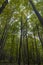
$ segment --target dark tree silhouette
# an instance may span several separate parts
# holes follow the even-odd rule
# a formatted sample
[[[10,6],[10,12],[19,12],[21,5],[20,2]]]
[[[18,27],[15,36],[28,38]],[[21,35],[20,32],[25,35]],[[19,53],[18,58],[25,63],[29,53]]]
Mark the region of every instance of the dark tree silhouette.
[[[43,19],[39,12],[37,10],[35,6],[32,1],[33,0],[29,0],[30,4],[31,4],[33,9],[39,20],[42,26],[43,26]]]
[[[1,7],[0,8],[0,15],[8,3],[8,0],[5,0]]]

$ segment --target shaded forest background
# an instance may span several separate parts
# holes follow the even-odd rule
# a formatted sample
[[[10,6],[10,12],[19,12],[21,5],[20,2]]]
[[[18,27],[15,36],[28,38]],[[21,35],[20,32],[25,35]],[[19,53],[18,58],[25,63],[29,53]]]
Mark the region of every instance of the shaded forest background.
[[[0,0],[0,63],[14,63],[14,65],[43,65],[43,0]]]

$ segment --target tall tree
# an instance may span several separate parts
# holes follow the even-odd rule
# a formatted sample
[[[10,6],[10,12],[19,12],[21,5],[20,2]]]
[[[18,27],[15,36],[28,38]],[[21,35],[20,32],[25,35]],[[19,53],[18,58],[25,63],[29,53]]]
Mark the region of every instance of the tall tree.
[[[19,51],[18,63],[18,65],[22,64],[21,63],[21,56],[22,44],[22,16],[21,19],[21,31],[20,40]]]
[[[29,51],[28,44],[28,40],[27,31],[28,33],[27,24],[27,18],[26,21],[26,41],[27,51],[28,61],[28,65],[29,65]]]

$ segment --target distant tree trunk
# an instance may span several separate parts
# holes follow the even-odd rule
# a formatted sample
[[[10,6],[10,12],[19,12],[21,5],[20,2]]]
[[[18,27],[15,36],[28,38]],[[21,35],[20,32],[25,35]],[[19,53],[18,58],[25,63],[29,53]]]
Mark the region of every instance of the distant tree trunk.
[[[31,4],[33,9],[39,20],[42,26],[43,26],[43,19],[41,15],[39,13],[35,7],[35,6],[32,1],[33,0],[29,0],[30,4]]]
[[[18,64],[18,46],[19,44],[18,43],[16,44],[16,62]],[[18,41],[17,41],[18,42]]]
[[[21,19],[21,31],[20,40],[19,51],[19,56],[18,61],[18,65],[21,65],[21,56],[22,44],[22,16]]]
[[[37,46],[36,42],[35,33],[33,33],[34,36],[34,40],[36,52],[37,62],[38,65],[41,65],[40,56]]]
[[[2,3],[2,7],[0,7],[0,14],[1,14],[3,10],[6,6],[8,4],[8,0],[5,0],[3,4]]]
[[[10,52],[10,57],[9,61],[11,64],[14,60],[13,58],[14,48],[14,36],[12,34],[12,40]]]
[[[37,24],[36,25],[36,26],[38,34],[39,39],[42,45],[42,49],[43,47],[43,42],[39,32],[39,28]]]
[[[27,31],[28,33],[27,26],[27,19],[26,22],[26,40],[27,52],[28,59],[27,62],[28,60],[28,65],[29,65],[29,51],[28,44],[28,40]]]
[[[23,61],[23,65],[25,65],[25,55],[26,57],[25,52],[25,45],[24,38],[25,36],[23,34],[23,44],[22,53]]]
[[[36,64],[35,59],[35,55],[34,48],[34,44],[33,39],[32,42],[32,58],[34,65]],[[30,38],[32,39],[32,37]]]

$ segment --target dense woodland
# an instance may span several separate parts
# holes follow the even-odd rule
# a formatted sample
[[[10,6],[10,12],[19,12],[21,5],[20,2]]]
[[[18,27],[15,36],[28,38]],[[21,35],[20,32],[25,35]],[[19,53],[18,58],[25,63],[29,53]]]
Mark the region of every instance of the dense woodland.
[[[43,65],[43,0],[0,0],[0,63],[9,63],[7,64],[12,63],[14,63],[11,65]]]

